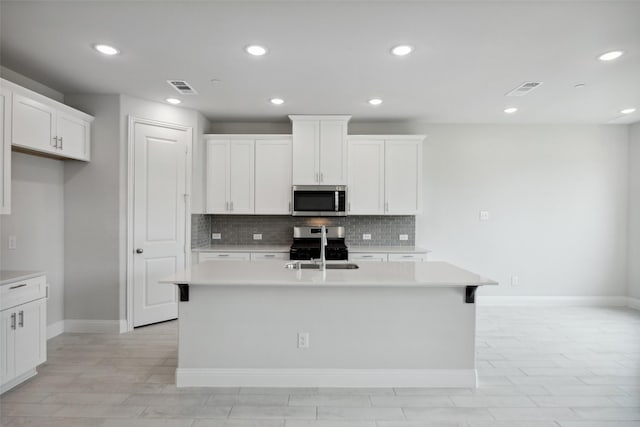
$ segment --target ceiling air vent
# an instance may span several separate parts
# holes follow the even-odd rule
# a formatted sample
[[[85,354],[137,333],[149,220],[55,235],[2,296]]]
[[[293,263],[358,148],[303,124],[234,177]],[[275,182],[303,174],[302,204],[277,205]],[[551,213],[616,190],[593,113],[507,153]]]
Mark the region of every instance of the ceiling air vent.
[[[542,82],[526,82],[507,93],[505,96],[523,96],[527,94],[542,84]]]
[[[168,83],[179,93],[183,95],[193,95],[198,93],[186,82],[187,81],[182,80],[167,80]]]

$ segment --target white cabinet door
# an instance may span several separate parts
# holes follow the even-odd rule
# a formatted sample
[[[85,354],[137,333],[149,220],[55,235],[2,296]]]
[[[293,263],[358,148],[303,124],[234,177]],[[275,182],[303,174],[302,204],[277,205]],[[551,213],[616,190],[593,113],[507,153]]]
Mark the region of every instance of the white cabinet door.
[[[319,138],[320,125],[318,120],[294,120],[292,124],[293,136],[293,185],[312,185],[319,184],[319,148],[320,136]]]
[[[12,106],[12,137],[11,144],[40,151],[57,153],[58,149],[58,142],[56,132],[56,110],[50,106],[31,99],[14,92]]]
[[[386,213],[392,215],[414,215],[421,212],[422,188],[422,143],[418,141],[386,140],[385,145],[385,183]]]
[[[11,100],[12,92],[3,87],[0,87],[0,214],[10,214],[11,188]]]
[[[46,360],[46,299],[40,299],[35,301],[13,308],[17,315],[17,322],[15,338],[15,375],[18,376],[32,369],[42,363]]]
[[[11,309],[8,309],[1,312],[0,313],[0,384],[4,384],[9,381],[15,378],[15,327],[17,327],[17,320],[15,311]]]
[[[326,121],[320,121],[320,149],[319,153],[320,159],[320,170],[319,183],[323,185],[345,185],[347,182],[347,157],[346,132],[347,123],[343,120],[330,120]]]
[[[229,206],[229,193],[230,189],[229,180],[230,150],[230,141],[207,141],[206,181],[206,213],[227,213]]]
[[[256,140],[255,145],[255,214],[291,214],[292,142],[289,138],[281,140]]]
[[[348,209],[350,215],[384,215],[384,184],[385,144],[383,140],[360,140],[349,142],[349,156]]]
[[[229,168],[230,178],[230,198],[229,213],[236,214],[254,214],[254,140],[232,140],[230,148],[230,164]]]
[[[78,118],[62,112],[58,112],[57,117],[57,129],[58,145],[60,149],[59,154],[65,157],[89,161],[90,157],[89,149],[90,133],[90,123]]]

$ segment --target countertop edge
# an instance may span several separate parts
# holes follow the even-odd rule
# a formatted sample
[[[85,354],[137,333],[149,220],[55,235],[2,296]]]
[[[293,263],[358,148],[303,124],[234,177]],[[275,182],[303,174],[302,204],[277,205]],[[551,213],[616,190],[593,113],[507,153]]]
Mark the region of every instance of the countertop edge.
[[[0,277],[4,277],[7,274],[15,273],[15,276],[6,278],[0,280],[0,287],[15,283],[21,281],[30,279],[41,276],[46,275],[46,271],[19,271],[5,270],[0,272]]]

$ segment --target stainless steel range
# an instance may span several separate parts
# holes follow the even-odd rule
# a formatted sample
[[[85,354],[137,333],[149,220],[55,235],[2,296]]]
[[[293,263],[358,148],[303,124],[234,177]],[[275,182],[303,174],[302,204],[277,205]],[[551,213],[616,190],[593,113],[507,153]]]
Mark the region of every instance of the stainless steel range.
[[[303,260],[320,259],[321,255],[321,226],[313,226],[311,227],[294,227],[293,232],[293,242],[290,249],[290,260]],[[340,225],[335,227],[326,227],[327,233],[326,260],[348,260],[348,248],[345,242],[345,228]]]

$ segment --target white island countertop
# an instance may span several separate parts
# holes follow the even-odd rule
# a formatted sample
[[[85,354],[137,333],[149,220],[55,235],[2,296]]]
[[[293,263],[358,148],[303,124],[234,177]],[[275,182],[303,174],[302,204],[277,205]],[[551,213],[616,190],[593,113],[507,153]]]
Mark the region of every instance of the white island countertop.
[[[398,262],[376,263],[359,263],[359,269],[343,270],[330,269],[323,271],[304,269],[289,269],[284,267],[289,261],[211,261],[198,264],[187,270],[179,272],[160,281],[162,283],[208,286],[289,286],[308,287],[319,286],[334,287],[338,286],[375,287],[459,287],[489,285],[498,285],[495,281],[445,262],[426,262],[406,263]]]

